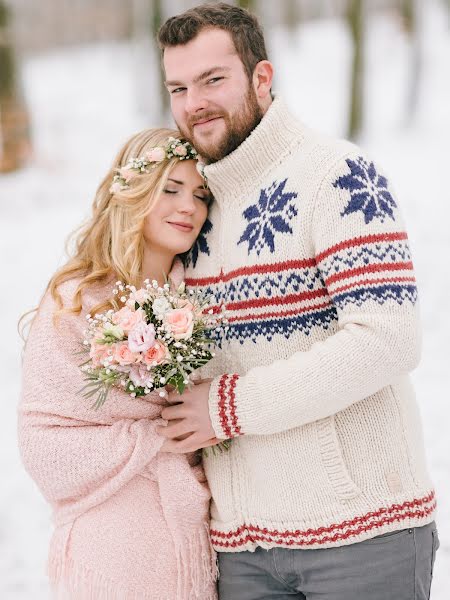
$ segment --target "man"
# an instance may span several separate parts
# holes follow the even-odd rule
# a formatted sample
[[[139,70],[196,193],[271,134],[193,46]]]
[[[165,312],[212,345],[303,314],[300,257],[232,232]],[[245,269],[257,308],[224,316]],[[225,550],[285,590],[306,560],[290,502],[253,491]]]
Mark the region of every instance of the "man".
[[[158,33],[173,115],[181,131],[195,146],[207,163],[204,173],[215,199],[207,223],[188,259],[187,285],[204,287],[213,296],[215,306],[226,305],[230,321],[216,358],[205,373],[214,379],[201,382],[178,399],[181,403],[162,411],[169,424],[160,431],[167,439],[163,448],[170,452],[188,452],[231,438],[230,450],[205,456],[205,467],[213,498],[211,513],[211,539],[219,555],[219,592],[221,600],[246,600],[290,597],[327,600],[415,600],[429,598],[433,561],[438,542],[434,521],[435,495],[425,465],[420,423],[408,373],[418,364],[420,340],[417,309],[417,291],[408,243],[397,204],[383,172],[352,143],[325,138],[295,120],[279,97],[271,94],[273,66],[267,59],[263,35],[256,19],[243,9],[225,4],[201,5],[167,21]]]

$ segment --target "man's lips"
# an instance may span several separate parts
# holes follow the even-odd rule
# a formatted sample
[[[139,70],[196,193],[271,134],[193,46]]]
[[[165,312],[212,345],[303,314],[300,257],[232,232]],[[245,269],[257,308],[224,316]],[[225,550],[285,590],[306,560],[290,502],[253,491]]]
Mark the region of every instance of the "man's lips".
[[[169,225],[180,231],[186,232],[190,232],[194,229],[192,225],[188,223],[176,222],[168,222]]]
[[[220,116],[216,116],[214,117],[210,117],[205,119],[199,120],[193,123],[193,127],[204,126],[212,123],[223,117]]]

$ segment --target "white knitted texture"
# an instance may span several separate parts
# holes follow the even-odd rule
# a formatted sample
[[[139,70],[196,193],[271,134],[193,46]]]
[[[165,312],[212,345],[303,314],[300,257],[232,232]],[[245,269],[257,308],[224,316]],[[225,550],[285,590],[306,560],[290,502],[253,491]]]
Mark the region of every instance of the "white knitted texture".
[[[231,322],[217,359],[203,371],[214,378],[210,394],[210,415],[218,438],[234,437],[228,453],[207,456],[205,468],[212,493],[212,538],[217,551],[232,551],[277,546],[309,548],[349,544],[393,530],[427,523],[433,519],[435,500],[425,464],[420,422],[408,376],[419,360],[420,346],[417,294],[409,247],[397,203],[382,171],[353,144],[322,137],[295,120],[277,97],[261,123],[234,153],[205,169],[215,200],[209,216],[213,229],[205,236],[208,251],[200,251],[187,271],[187,283],[209,290],[217,305],[226,304]]]

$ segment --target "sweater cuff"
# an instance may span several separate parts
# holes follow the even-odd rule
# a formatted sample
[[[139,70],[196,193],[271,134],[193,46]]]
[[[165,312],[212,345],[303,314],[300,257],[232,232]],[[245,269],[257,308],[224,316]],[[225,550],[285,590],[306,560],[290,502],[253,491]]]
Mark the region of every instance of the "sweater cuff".
[[[236,406],[235,402],[236,398],[235,393],[236,384],[239,378],[238,374],[225,374],[214,379],[211,383],[209,398],[209,408],[212,425],[218,439],[229,439],[243,435],[236,412]]]

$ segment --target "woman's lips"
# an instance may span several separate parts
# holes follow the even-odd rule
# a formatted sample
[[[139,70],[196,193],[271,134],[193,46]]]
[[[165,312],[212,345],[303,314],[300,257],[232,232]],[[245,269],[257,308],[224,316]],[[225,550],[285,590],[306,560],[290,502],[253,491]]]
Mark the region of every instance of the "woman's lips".
[[[193,226],[188,224],[179,223],[173,222],[168,222],[169,225],[178,230],[184,232],[190,232],[193,230]]]

